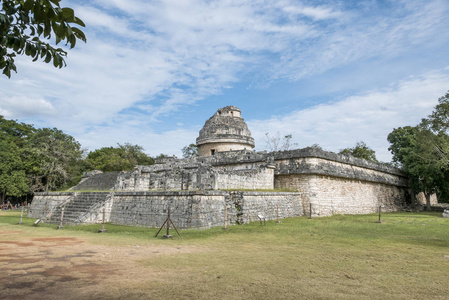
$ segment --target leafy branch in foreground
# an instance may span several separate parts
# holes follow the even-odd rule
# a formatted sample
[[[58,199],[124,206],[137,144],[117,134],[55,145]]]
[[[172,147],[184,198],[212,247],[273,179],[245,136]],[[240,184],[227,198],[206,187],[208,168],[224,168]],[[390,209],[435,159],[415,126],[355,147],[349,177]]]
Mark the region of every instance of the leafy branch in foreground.
[[[77,39],[86,42],[86,38],[83,32],[77,27],[72,27],[71,23],[85,28],[85,25],[82,20],[75,16],[74,10],[68,7],[60,8],[60,0],[3,0],[1,4],[0,13],[0,69],[3,69],[2,73],[10,78],[11,74],[11,70],[18,72],[14,60],[17,54],[31,56],[34,62],[40,58],[47,63],[53,61],[54,67],[61,68],[66,65],[64,58],[68,53],[61,48],[55,48],[47,42],[54,33],[56,46],[63,40],[71,48],[75,47]]]

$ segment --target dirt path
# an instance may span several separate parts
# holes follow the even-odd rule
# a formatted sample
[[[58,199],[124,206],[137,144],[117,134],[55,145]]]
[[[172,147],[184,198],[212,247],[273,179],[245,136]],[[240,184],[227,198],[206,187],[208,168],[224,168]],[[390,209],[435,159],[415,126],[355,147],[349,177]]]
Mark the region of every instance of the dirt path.
[[[20,238],[21,231],[12,231],[8,232],[0,232],[0,299],[135,299],[148,299],[148,290],[152,284],[165,277],[155,268],[141,263],[145,260],[160,255],[191,252],[196,250],[185,247],[149,246],[114,246],[94,245],[82,239],[75,237],[60,237]]]

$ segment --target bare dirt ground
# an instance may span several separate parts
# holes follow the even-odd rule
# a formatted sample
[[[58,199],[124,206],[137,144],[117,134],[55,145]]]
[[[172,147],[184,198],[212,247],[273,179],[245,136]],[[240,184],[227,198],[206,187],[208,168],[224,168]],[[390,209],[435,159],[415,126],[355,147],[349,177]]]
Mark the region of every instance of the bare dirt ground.
[[[164,275],[158,269],[146,266],[141,262],[146,259],[161,255],[192,252],[196,250],[185,247],[174,247],[147,245],[141,246],[115,246],[95,245],[77,237],[21,237],[21,231],[0,231],[0,299],[140,299],[149,299],[149,290],[159,281],[164,279]]]

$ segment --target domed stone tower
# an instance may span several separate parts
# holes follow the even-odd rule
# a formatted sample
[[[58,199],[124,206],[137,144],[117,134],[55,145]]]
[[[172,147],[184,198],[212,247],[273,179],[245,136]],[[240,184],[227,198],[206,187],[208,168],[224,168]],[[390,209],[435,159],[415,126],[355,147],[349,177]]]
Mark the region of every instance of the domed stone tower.
[[[241,110],[234,106],[227,106],[220,109],[210,118],[206,121],[204,127],[199,131],[199,136],[196,140],[196,145],[198,146],[199,156],[208,156],[213,155],[218,152],[226,151],[251,149],[255,147],[254,140],[243,118],[241,118]]]

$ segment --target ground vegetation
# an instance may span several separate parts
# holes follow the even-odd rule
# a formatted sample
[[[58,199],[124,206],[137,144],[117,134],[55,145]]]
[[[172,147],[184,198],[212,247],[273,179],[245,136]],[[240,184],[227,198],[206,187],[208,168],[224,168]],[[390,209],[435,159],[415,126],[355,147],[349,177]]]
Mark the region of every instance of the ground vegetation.
[[[17,225],[21,212],[2,212],[0,216],[0,224],[2,228],[0,254],[0,288],[3,299],[51,299],[55,298],[78,299],[222,299],[224,295],[230,299],[447,299],[447,268],[449,264],[449,219],[441,217],[441,213],[382,213],[382,223],[376,223],[379,215],[343,215],[321,218],[300,217],[284,219],[279,223],[268,221],[265,227],[258,222],[237,226],[229,226],[226,231],[220,227],[204,230],[181,230],[179,238],[175,232],[170,240],[154,237],[158,229],[106,224],[107,233],[98,234],[101,224],[70,226],[55,231],[56,225],[42,224],[33,228],[33,219],[24,219],[24,225]]]

